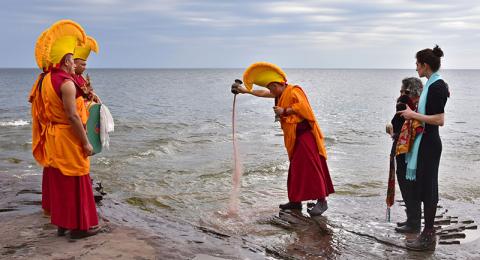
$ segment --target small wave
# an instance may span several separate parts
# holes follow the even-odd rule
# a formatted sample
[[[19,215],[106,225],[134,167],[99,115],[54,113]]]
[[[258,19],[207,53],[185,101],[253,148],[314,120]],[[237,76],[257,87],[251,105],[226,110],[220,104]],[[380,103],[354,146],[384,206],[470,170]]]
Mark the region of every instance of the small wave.
[[[22,160],[17,158],[11,157],[12,158],[8,158],[7,161],[14,164],[18,164],[22,162]]]
[[[149,149],[149,150],[137,153],[136,156],[140,158],[151,157],[156,157],[164,155],[172,155],[176,153],[177,151],[177,149],[174,145],[170,144],[166,144],[168,145],[161,146],[156,149]]]
[[[96,162],[100,164],[106,165],[107,166],[111,165],[112,161],[105,157],[98,157]]]
[[[260,176],[262,176],[266,174],[270,174],[283,173],[288,170],[289,165],[288,161],[286,161],[280,164],[268,165],[260,166],[259,168],[248,170],[244,172],[244,175],[247,176],[251,174],[260,174]]]
[[[162,154],[168,154],[165,152],[151,149],[143,152],[139,152],[137,156],[140,158],[145,157],[153,157],[158,156]]]
[[[328,144],[333,144],[337,143],[338,139],[336,136],[328,136],[330,137],[326,136],[328,137],[324,137],[325,142]]]
[[[149,198],[135,197],[131,197],[124,200],[129,204],[135,206],[145,211],[152,212],[157,208],[167,209],[171,209],[171,207],[170,206],[166,204],[161,202],[158,198]]]
[[[25,120],[19,119],[21,120],[10,121],[0,122],[0,126],[22,126],[27,125],[31,122]]]

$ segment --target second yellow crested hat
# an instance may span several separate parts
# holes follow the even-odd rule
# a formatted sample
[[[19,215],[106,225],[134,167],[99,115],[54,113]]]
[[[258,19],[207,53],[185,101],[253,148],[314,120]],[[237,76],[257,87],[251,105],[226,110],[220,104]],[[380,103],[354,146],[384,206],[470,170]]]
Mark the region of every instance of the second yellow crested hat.
[[[87,36],[87,40],[85,46],[78,46],[75,48],[74,55],[73,59],[80,59],[87,60],[89,55],[91,51],[93,51],[98,54],[99,48],[97,41],[92,37],[91,36]]]
[[[285,73],[281,68],[274,64],[266,62],[256,62],[248,67],[245,71],[243,75],[243,81],[245,86],[248,90],[252,90],[254,84],[259,86],[266,87],[269,83],[274,82],[287,83],[287,77]]]
[[[85,45],[86,41],[86,35],[82,27],[77,23],[71,20],[61,20],[54,23],[51,27],[44,31],[38,39],[35,48],[35,57],[38,66],[42,69],[46,69],[51,66],[59,63],[64,56],[69,53],[73,54],[76,46],[79,45]]]

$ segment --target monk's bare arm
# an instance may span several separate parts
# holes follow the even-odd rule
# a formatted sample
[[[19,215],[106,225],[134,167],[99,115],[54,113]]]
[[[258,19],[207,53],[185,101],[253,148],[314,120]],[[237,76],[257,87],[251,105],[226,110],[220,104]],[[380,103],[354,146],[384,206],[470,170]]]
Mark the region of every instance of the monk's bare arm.
[[[243,86],[238,86],[240,85],[231,88],[235,90],[239,93],[246,94],[250,94],[258,97],[271,98],[275,98],[275,96],[267,89],[258,89],[250,91],[249,91]]]
[[[80,117],[77,112],[76,107],[76,88],[72,81],[67,81],[62,84],[61,89],[63,105],[66,114],[69,120],[72,127],[74,133],[81,142],[84,149],[85,155],[91,155],[91,146],[89,142]]]
[[[266,90],[253,90],[250,92],[246,92],[248,93],[255,96],[259,97],[270,98],[275,98],[275,97],[268,89]]]

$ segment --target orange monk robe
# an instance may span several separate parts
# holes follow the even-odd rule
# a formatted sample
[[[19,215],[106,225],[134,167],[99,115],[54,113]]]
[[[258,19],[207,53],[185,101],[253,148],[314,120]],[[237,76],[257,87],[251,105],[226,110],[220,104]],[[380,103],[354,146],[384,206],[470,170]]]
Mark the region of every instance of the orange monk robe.
[[[45,153],[45,132],[48,121],[45,115],[45,110],[43,104],[42,96],[39,88],[42,83],[43,78],[45,74],[41,73],[38,77],[33,86],[29,96],[29,102],[32,103],[31,111],[32,121],[32,150],[33,156],[38,163],[43,166],[47,166],[47,161]]]
[[[85,91],[87,87],[87,82],[81,73],[80,75],[77,74],[73,74],[72,77],[83,92],[82,91],[82,95]],[[92,104],[93,103],[86,98],[84,98],[84,99],[86,114],[87,119],[89,116],[89,109]]]
[[[281,124],[284,134],[284,141],[290,161],[292,159],[296,138],[296,130],[297,124],[303,121],[304,119],[308,121],[311,127],[318,149],[320,155],[327,159],[327,155],[324,143],[324,137],[314,115],[313,111],[305,94],[301,87],[298,86],[288,85],[283,92],[278,102],[278,106],[284,108],[292,108],[295,113],[281,117]]]
[[[47,166],[59,169],[63,175],[72,176],[80,176],[87,175],[90,170],[90,162],[88,156],[84,156],[82,143],[75,134],[68,118],[64,110],[63,102],[53,87],[51,77],[51,73],[48,73],[43,80],[41,93],[45,108],[45,115],[49,122],[46,128],[46,138],[45,149],[47,161]],[[84,125],[87,120],[83,97],[80,96],[76,98],[76,105],[77,111]]]

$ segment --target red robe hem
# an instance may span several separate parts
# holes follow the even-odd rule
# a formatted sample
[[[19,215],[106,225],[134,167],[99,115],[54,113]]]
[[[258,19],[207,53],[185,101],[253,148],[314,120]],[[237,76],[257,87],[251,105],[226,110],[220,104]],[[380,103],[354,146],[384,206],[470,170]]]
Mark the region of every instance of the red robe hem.
[[[311,131],[311,127],[306,120],[297,125],[297,135],[292,158],[290,162],[287,185],[289,202],[298,202],[310,200],[325,199],[329,194],[334,193],[334,189],[325,158],[319,154],[319,151],[314,136]]]
[[[77,176],[69,176],[63,175],[59,169],[50,167],[44,168],[44,179],[46,175],[48,179],[48,187],[47,196],[50,201],[45,201],[45,205],[50,205],[51,223],[59,227],[71,230],[87,230],[94,226],[98,225],[98,218],[90,176],[89,175]],[[42,197],[42,207],[44,202]]]

